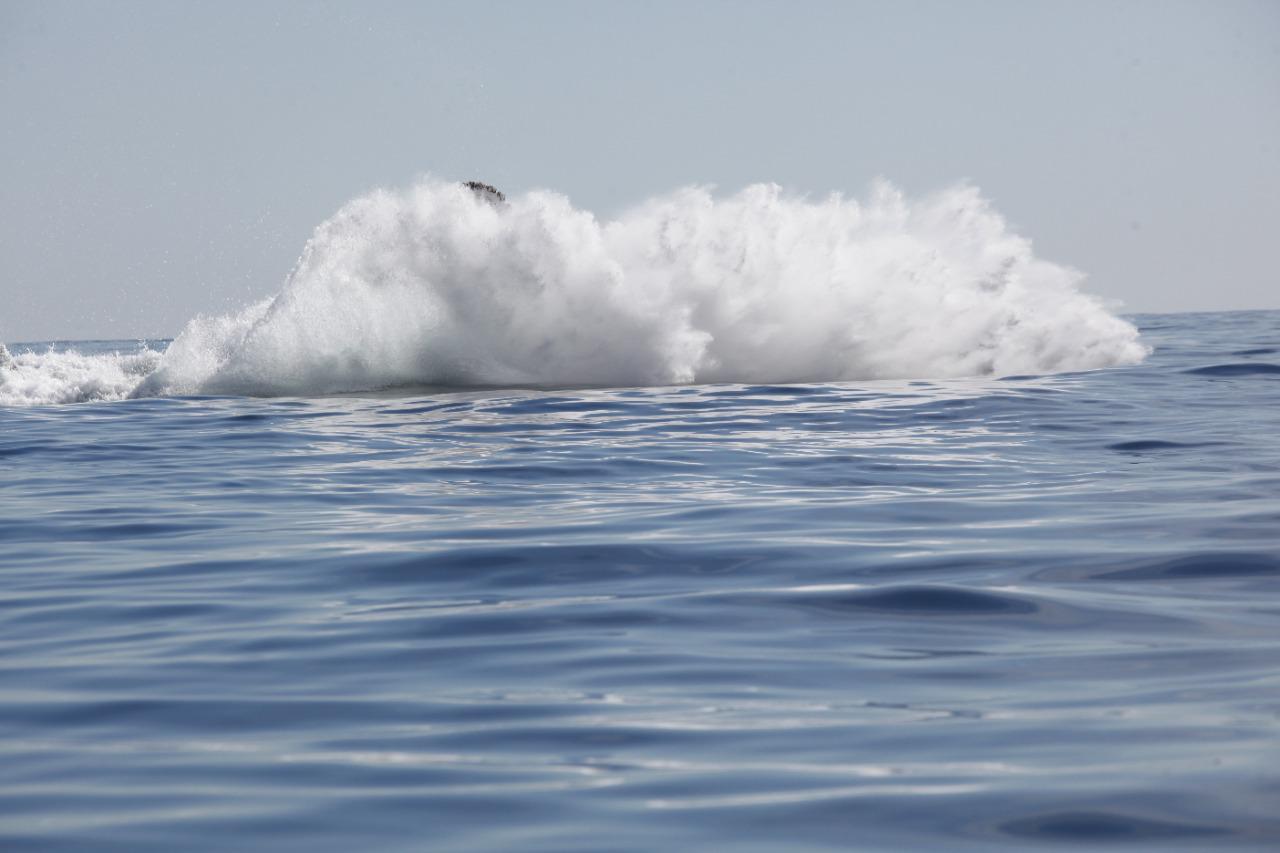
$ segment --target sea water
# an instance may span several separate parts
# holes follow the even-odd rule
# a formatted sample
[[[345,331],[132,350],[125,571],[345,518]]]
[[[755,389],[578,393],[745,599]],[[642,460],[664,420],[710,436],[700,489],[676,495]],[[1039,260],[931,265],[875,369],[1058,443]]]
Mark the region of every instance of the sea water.
[[[175,341],[9,343],[0,388],[0,847],[18,850],[712,850],[1137,849],[1273,849],[1280,841],[1280,312],[1117,316],[1079,292],[1077,274],[1035,258],[975,193],[810,202],[759,187],[725,200],[689,189],[604,223],[551,194],[521,196],[502,209],[433,184],[359,200],[323,226],[278,297],[225,318],[195,318]]]

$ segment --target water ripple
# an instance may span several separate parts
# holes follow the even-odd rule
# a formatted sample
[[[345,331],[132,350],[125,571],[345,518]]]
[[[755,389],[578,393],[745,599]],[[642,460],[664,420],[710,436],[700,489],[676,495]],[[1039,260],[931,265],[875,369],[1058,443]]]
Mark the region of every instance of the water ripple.
[[[312,399],[164,398],[0,411],[0,847],[39,850],[387,849],[1020,849],[1273,849],[1280,841],[1274,749],[1280,719],[1276,585],[1280,572],[1280,447],[1274,438],[1276,313],[1138,317],[1155,352],[1145,365],[1119,370],[1004,379],[611,389],[412,389]]]

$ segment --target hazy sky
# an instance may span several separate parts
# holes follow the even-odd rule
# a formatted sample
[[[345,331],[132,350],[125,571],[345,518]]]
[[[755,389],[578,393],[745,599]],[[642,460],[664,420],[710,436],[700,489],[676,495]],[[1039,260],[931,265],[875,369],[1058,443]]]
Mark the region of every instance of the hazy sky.
[[[878,175],[917,195],[965,179],[977,184],[1042,256],[1089,272],[1087,289],[1139,311],[1280,307],[1276,254],[1280,213],[1280,2],[1136,0],[1132,2],[878,2],[466,3],[72,2],[0,0],[0,340],[174,335],[195,312],[223,312],[277,291],[313,228],[349,198],[379,185],[404,185],[420,174],[489,180],[507,191],[552,188],[603,216],[684,183],[715,184],[722,193],[762,180],[821,197],[834,189],[861,196]]]

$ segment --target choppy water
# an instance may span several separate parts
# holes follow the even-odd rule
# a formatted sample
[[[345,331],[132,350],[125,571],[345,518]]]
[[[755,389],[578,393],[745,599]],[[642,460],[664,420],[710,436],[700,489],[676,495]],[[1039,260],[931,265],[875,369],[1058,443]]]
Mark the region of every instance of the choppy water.
[[[1093,372],[1007,379],[550,391],[409,392],[321,398],[182,397],[0,410],[0,845],[7,849],[585,850],[1023,849],[1086,844],[1104,848],[1269,849],[1280,842],[1280,312],[1137,317],[1152,354],[1143,364]]]

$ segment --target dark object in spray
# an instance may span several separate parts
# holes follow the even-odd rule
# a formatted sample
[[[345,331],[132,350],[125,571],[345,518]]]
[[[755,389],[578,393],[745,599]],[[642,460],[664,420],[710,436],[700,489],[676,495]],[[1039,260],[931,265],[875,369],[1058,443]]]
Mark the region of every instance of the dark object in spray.
[[[477,197],[490,203],[496,205],[505,203],[505,195],[495,187],[486,183],[475,181],[465,181],[463,185],[474,192]]]

